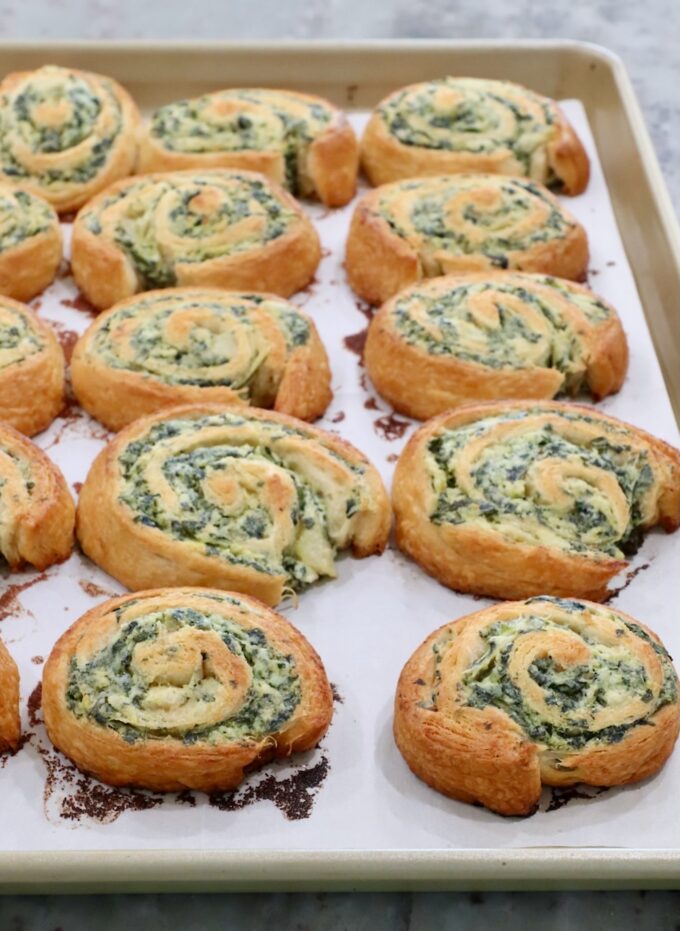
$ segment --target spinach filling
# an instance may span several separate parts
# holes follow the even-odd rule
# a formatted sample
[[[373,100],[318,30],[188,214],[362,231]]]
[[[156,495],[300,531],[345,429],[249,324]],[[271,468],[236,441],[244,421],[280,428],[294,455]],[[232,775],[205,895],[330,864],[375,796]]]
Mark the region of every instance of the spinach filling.
[[[663,685],[656,697],[644,666],[619,640],[614,646],[599,642],[579,626],[528,613],[512,619],[500,621],[479,632],[485,646],[482,654],[465,672],[458,687],[461,700],[466,706],[482,709],[490,705],[508,714],[534,742],[556,751],[579,750],[592,743],[618,743],[633,727],[654,725],[650,720],[663,706],[677,701],[677,678],[667,651],[636,624],[620,621],[610,614],[624,636],[625,630],[651,644],[661,661],[664,673]],[[509,672],[510,659],[524,636],[540,632],[560,632],[566,628],[571,629],[586,641],[591,655],[587,662],[562,666],[549,655],[535,659],[528,667],[528,675],[540,689],[545,705],[559,713],[559,723],[545,718],[539,707],[532,706]],[[619,707],[632,700],[641,700],[647,707],[643,717],[593,730],[594,717],[603,709]],[[441,660],[453,637],[449,630],[434,646],[435,668],[432,707],[436,707],[441,679]],[[576,602],[575,607],[563,609],[577,615],[583,607]],[[543,597],[529,601],[553,601],[559,604],[560,600]]]
[[[161,180],[139,180],[84,213],[83,221],[91,233],[111,239],[129,256],[145,289],[172,287],[177,284],[176,265],[184,263],[198,263],[242,253],[261,246],[281,236],[299,219],[297,213],[278,200],[266,181],[231,172],[227,178],[209,172],[184,178]],[[173,244],[171,250],[160,240],[155,227],[160,214],[164,213]],[[256,232],[248,225],[239,236],[233,228],[249,218],[258,218],[261,226]],[[207,211],[202,203],[202,195],[218,202]]]
[[[554,136],[555,124],[551,103],[528,91],[524,91],[525,105],[504,94],[501,82],[483,82],[445,78],[429,82],[415,89],[407,88],[396,94],[378,111],[389,132],[403,145],[427,149],[485,155],[492,154],[501,149],[507,149],[518,162],[522,173],[545,183],[559,183],[552,171],[535,162],[536,154],[542,152]],[[461,95],[454,105],[445,97],[451,90]]]
[[[168,384],[206,387],[227,386],[240,391],[247,400],[250,396],[250,386],[268,355],[268,348],[252,312],[255,307],[271,316],[283,335],[288,353],[307,343],[311,334],[307,320],[284,302],[253,295],[221,300],[169,294],[154,298],[142,297],[134,304],[112,314],[97,331],[93,340],[93,352],[111,367],[138,372]],[[193,310],[210,313],[210,318],[206,325],[196,323],[189,332],[185,342],[173,342],[165,335],[175,313]],[[219,371],[232,362],[236,349],[230,328],[252,330],[253,338],[245,355],[238,370],[227,375]],[[133,320],[136,324],[128,343],[122,347],[111,336],[124,320]]]
[[[436,524],[480,522],[504,532],[505,520],[551,545],[578,553],[601,554],[617,558],[635,552],[642,539],[642,518],[645,500],[654,482],[654,475],[646,452],[627,445],[627,430],[620,428],[615,437],[600,436],[581,444],[562,435],[550,421],[530,431],[501,438],[485,448],[473,465],[470,474],[474,493],[471,497],[458,486],[458,460],[468,443],[508,421],[525,419],[535,412],[529,409],[488,418],[462,427],[444,430],[429,441],[428,449],[435,488],[439,489],[436,505],[429,518]],[[531,482],[530,469],[545,459],[563,460],[567,471],[561,485],[571,500],[569,506],[558,509],[553,502],[545,500]],[[628,522],[624,529],[617,525],[609,496],[589,480],[588,472],[569,476],[569,467],[611,473],[628,505]],[[561,411],[558,416],[568,428],[569,422],[598,423],[597,418]]]
[[[103,169],[122,130],[122,112],[120,104],[111,84],[105,78],[101,83],[102,97],[98,96],[89,83],[78,75],[63,73],[57,82],[52,79],[53,69],[48,68],[43,70],[16,95],[6,94],[0,101],[0,169],[15,179],[34,177],[44,186],[87,183]],[[76,164],[61,168],[57,166],[34,171],[22,164],[16,154],[15,139],[37,156],[67,154],[85,143],[83,154]],[[40,108],[45,106],[60,109],[62,114],[61,121],[47,124],[40,120]],[[99,129],[104,111],[112,115],[112,127],[103,136]]]
[[[316,488],[277,452],[277,442],[287,436],[304,435],[303,431],[273,422],[257,420],[262,436],[258,446],[244,441],[238,445],[212,440],[210,445],[191,442],[191,434],[208,427],[228,427],[243,425],[248,421],[237,414],[224,413],[188,420],[164,421],[153,426],[145,436],[128,444],[118,459],[123,488],[118,500],[132,512],[135,521],[198,547],[204,554],[273,575],[285,575],[290,588],[297,591],[317,580],[320,576],[333,574],[328,562],[336,556],[337,542],[330,530],[324,493]],[[221,473],[238,478],[239,462],[257,462],[273,467],[287,485],[292,483],[297,496],[289,516],[294,529],[294,541],[279,552],[276,546],[276,529],[272,514],[261,501],[255,489],[245,490],[240,507],[228,509],[218,497],[210,498],[206,487]],[[183,448],[164,459],[162,466],[163,479],[173,491],[177,504],[177,511],[169,512],[147,480],[147,466],[154,449],[166,439],[187,435],[187,441]],[[324,446],[324,454],[338,460],[356,479],[347,493],[354,502],[345,513],[348,518],[359,511],[355,501],[361,498],[359,483],[365,470],[361,464],[351,463]]]
[[[506,269],[513,267],[510,253],[526,251],[538,243],[542,243],[565,237],[573,224],[563,213],[558,203],[554,203],[536,184],[527,180],[505,178],[499,181],[494,175],[488,183],[497,185],[502,200],[494,206],[481,208],[472,203],[464,210],[464,218],[468,224],[487,233],[482,243],[476,242],[467,235],[463,226],[452,222],[447,213],[449,200],[466,191],[474,198],[475,188],[462,175],[460,179],[454,177],[442,179],[403,182],[384,194],[379,203],[380,214],[395,233],[408,241],[414,237],[421,241],[420,250],[430,252],[442,251],[454,255],[483,254],[495,268]],[[405,226],[396,214],[393,206],[403,196],[410,200],[409,225]],[[546,218],[529,230],[525,229],[525,221],[537,206],[547,210]],[[428,262],[423,264],[426,275],[440,274],[441,270],[430,269]]]
[[[73,657],[70,664],[66,693],[67,706],[76,717],[85,717],[117,732],[129,743],[141,738],[163,738],[173,735],[187,744],[202,742],[213,744],[262,738],[280,730],[293,715],[301,700],[301,686],[293,657],[282,653],[269,643],[263,629],[244,627],[231,618],[187,607],[180,607],[141,615],[129,622],[122,623],[114,640],[85,663]],[[245,661],[252,671],[252,682],[241,707],[234,715],[210,727],[188,728],[178,735],[176,728],[141,729],[126,719],[125,706],[142,707],[149,685],[133,666],[133,652],[138,643],[150,641],[187,627],[202,631],[215,631],[231,653]],[[214,701],[205,675],[185,687],[186,697],[199,701]],[[118,609],[119,618],[132,603],[127,603]],[[225,596],[224,602],[234,601]]]
[[[421,348],[433,355],[450,355],[462,360],[494,368],[518,369],[537,366],[556,369],[565,375],[565,388],[570,391],[577,391],[585,373],[582,340],[557,306],[550,304],[541,294],[516,284],[493,284],[481,282],[460,285],[448,291],[433,295],[425,291],[413,291],[397,300],[392,311],[395,328],[408,343]],[[493,326],[486,318],[478,318],[473,311],[475,298],[490,292],[497,314],[497,320]],[[585,296],[576,307],[591,320],[606,319],[609,310],[600,302]],[[545,321],[546,333],[533,329],[529,315],[531,310]],[[525,317],[509,300],[517,300],[526,311]],[[572,291],[559,289],[561,296],[571,301]],[[551,284],[555,279],[545,279],[542,284]]]
[[[278,151],[284,154],[285,187],[293,194],[308,193],[302,171],[308,148],[314,138],[328,126],[333,115],[330,109],[316,102],[309,102],[295,95],[284,92],[260,91],[256,89],[229,91],[169,104],[154,112],[151,123],[151,135],[162,141],[163,146],[172,151],[200,154],[218,152]],[[227,112],[220,109],[220,104],[229,106]]]
[[[11,193],[0,193],[0,252],[10,249],[43,232],[49,228],[51,224],[56,222],[55,216],[49,205],[28,193],[17,189]]]
[[[27,319],[21,314],[3,304],[0,297],[0,371],[14,365],[21,363],[27,358],[41,351],[43,347],[43,343],[38,334],[28,323]]]

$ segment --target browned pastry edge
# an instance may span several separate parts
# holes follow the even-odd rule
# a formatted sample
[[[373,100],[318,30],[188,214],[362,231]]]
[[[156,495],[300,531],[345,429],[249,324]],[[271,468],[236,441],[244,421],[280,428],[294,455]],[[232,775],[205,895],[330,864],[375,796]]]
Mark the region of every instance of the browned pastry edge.
[[[76,532],[83,551],[96,563],[132,590],[166,586],[170,584],[216,587],[252,595],[271,605],[277,605],[284,596],[287,580],[285,575],[266,574],[246,566],[236,565],[198,551],[193,551],[159,530],[136,523],[118,503],[117,490],[119,480],[118,453],[135,435],[145,433],[155,422],[187,415],[198,416],[221,413],[228,409],[224,405],[203,404],[174,407],[138,420],[121,431],[95,459],[80,493],[76,523]],[[365,456],[354,447],[337,436],[282,414],[249,407],[243,414],[250,419],[276,420],[317,438],[351,462],[367,465],[365,478],[375,499],[374,507],[364,509],[356,525],[350,549],[354,557],[361,558],[382,553],[387,545],[391,521],[389,499],[378,473]],[[177,546],[181,546],[179,559],[174,555]]]
[[[174,267],[178,287],[211,287],[234,290],[269,291],[286,298],[307,286],[313,278],[321,257],[320,241],[314,227],[295,200],[280,187],[268,181],[278,199],[298,215],[300,222],[292,229],[262,246],[244,253],[223,256],[200,262],[177,262]],[[76,283],[93,306],[99,310],[104,310],[121,301],[145,290],[138,278],[133,264],[124,251],[106,239],[88,230],[79,213],[73,227],[71,266]],[[98,202],[139,181],[141,177],[135,176],[116,183],[91,200],[84,209],[89,209]],[[146,180],[156,181],[163,178],[163,174],[141,176]],[[167,173],[193,176],[196,171]]]
[[[361,197],[355,208],[346,245],[346,271],[350,286],[359,297],[372,304],[382,304],[398,292],[426,277],[417,250],[403,237],[395,233],[375,209],[382,192],[380,187]],[[575,281],[585,281],[589,257],[587,234],[583,227],[562,207],[561,211],[572,219],[574,224],[563,239],[537,243],[531,249],[518,252],[509,252],[511,270],[547,274]],[[457,274],[492,272],[492,262],[480,252],[448,257],[446,273]]]
[[[22,361],[8,366],[0,372],[0,421],[5,422],[27,436],[32,436],[47,428],[63,408],[65,399],[65,362],[62,349],[51,328],[28,307],[5,298],[0,298],[0,304],[15,305],[15,309],[31,319],[33,327],[44,341],[46,347]]]
[[[480,804],[500,814],[520,816],[532,814],[538,806],[542,785],[567,786],[582,783],[597,786],[617,786],[641,781],[657,772],[670,756],[680,731],[680,709],[677,701],[660,708],[653,717],[653,726],[633,728],[619,743],[561,753],[562,766],[556,766],[548,754],[542,762],[537,747],[505,712],[494,707],[462,709],[448,719],[439,711],[426,708],[431,700],[434,665],[432,646],[447,628],[464,627],[486,615],[493,617],[515,605],[503,603],[465,616],[434,631],[409,658],[400,675],[395,696],[393,731],[397,745],[412,772],[435,790],[463,802]],[[657,642],[661,642],[655,633],[628,615],[615,611],[621,618],[633,622]]]
[[[0,642],[0,754],[7,750],[15,751],[19,745],[21,733],[21,726],[19,704],[19,673],[16,664],[1,639]]]
[[[333,710],[332,694],[322,662],[313,647],[290,622],[252,598],[242,595],[233,595],[257,613],[252,625],[264,629],[274,646],[287,655],[293,654],[302,686],[302,700],[292,719],[282,731],[257,740],[249,739],[224,745],[186,744],[180,739],[157,737],[128,742],[114,730],[73,715],[67,707],[65,697],[70,661],[82,636],[92,635],[96,625],[127,601],[165,595],[177,602],[186,594],[210,595],[210,589],[197,588],[150,589],[110,600],[90,610],[71,626],[57,641],[44,667],[42,701],[46,729],[51,742],[85,772],[111,785],[144,787],[157,791],[177,791],[187,788],[208,792],[234,789],[250,770],[275,757],[284,757],[313,748],[324,735],[330,723]]]
[[[546,413],[573,410],[629,430],[649,444],[665,480],[658,502],[658,524],[670,533],[680,527],[680,451],[646,432],[584,405],[546,401],[507,401],[467,405],[432,418],[413,434],[397,462],[392,491],[397,546],[428,572],[449,588],[502,599],[518,599],[544,594],[562,597],[578,597],[600,602],[609,594],[607,584],[628,562],[603,554],[598,557],[568,553],[544,546],[527,544],[505,539],[495,532],[467,525],[432,524],[423,499],[422,454],[430,438],[442,427],[455,427],[512,410],[530,408]]]
[[[0,424],[0,439],[12,447],[17,447],[23,456],[31,461],[35,468],[31,478],[35,484],[32,492],[30,508],[20,517],[16,532],[15,550],[20,556],[16,559],[4,554],[12,569],[20,568],[26,561],[41,571],[53,564],[65,561],[72,551],[75,514],[75,507],[63,475],[58,468],[39,447],[14,429],[4,424]]]
[[[409,288],[383,304],[373,317],[369,326],[364,355],[367,371],[377,391],[399,412],[414,418],[424,420],[464,404],[499,399],[550,399],[562,388],[563,377],[557,369],[528,366],[524,368],[496,368],[460,358],[453,354],[434,354],[402,337],[392,324],[391,315],[394,304],[408,295]],[[578,332],[587,345],[585,383],[596,401],[618,391],[622,385],[628,368],[628,351],[626,337],[614,307],[607,305],[611,315],[601,323],[591,324],[584,320]],[[453,287],[476,281],[493,283],[516,282],[532,277],[514,272],[497,272],[489,274],[444,276],[430,280],[434,286]],[[569,281],[570,288],[590,293],[588,289]],[[427,288],[428,282],[422,282],[412,288]]]
[[[101,327],[113,314],[145,297],[152,299],[168,292],[161,290],[153,290],[118,303],[98,317],[76,343],[71,361],[71,374],[74,392],[82,407],[110,430],[118,431],[140,417],[149,415],[165,408],[185,404],[213,403],[249,407],[236,390],[226,386],[206,386],[170,384],[138,371],[112,367],[89,353],[90,344]],[[295,348],[286,360],[273,407],[277,411],[307,421],[312,421],[322,416],[332,399],[330,367],[325,349],[312,319],[298,308],[291,305],[308,323],[310,336],[307,344]],[[217,299],[225,293],[221,289],[187,289],[187,299],[200,294],[210,298],[211,292]],[[261,292],[250,292],[247,297],[258,296],[264,299],[281,298]],[[170,289],[176,295],[180,289]]]

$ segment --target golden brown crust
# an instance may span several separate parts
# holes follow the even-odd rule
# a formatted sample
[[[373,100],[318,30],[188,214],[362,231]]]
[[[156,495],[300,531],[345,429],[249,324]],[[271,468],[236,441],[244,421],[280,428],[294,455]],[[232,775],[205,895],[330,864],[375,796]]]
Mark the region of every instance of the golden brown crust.
[[[595,425],[579,427],[592,439],[609,431],[627,431],[620,440],[647,457],[653,475],[639,506],[645,509],[637,529],[660,525],[669,533],[680,526],[680,451],[637,428],[584,406],[548,401],[508,401],[465,406],[427,421],[411,438],[397,464],[392,491],[397,544],[427,571],[450,588],[498,598],[522,598],[543,594],[601,601],[608,595],[607,582],[627,565],[626,560],[596,548],[582,552],[558,546],[549,535],[544,543],[526,517],[502,514],[503,531],[476,517],[455,524],[444,519],[435,523],[430,517],[437,507],[438,493],[426,461],[428,443],[441,431],[512,412],[529,411],[526,430],[538,428],[553,415],[568,414],[589,418]],[[529,464],[538,471],[520,480],[532,489],[518,495],[531,494],[531,500],[547,501],[559,517],[564,506],[568,514],[570,492],[562,486],[560,467],[553,470],[548,459],[546,472],[542,474],[540,462]],[[596,468],[588,480],[609,499],[615,523],[623,529],[628,525],[630,505],[611,474]],[[456,471],[475,502],[482,501],[473,476],[476,444],[472,440]],[[525,428],[521,419],[498,427],[500,440],[516,428],[518,437]],[[579,465],[564,464],[564,478],[583,477]]]
[[[267,407],[308,421],[323,415],[332,397],[327,354],[312,320],[293,305],[272,294],[231,292],[204,288],[153,290],[119,303],[99,316],[76,344],[70,364],[74,393],[82,407],[115,432],[138,418],[178,404],[216,403]],[[308,330],[306,341],[294,343],[286,328],[284,315],[291,315]],[[145,341],[141,350],[134,346],[134,336],[145,328],[158,328],[158,342]],[[192,342],[198,332],[207,343],[204,356],[199,356]],[[231,350],[219,349],[227,340],[231,340]]]
[[[621,389],[628,365],[627,341],[616,311],[588,289],[566,280],[550,286],[544,277],[503,271],[488,275],[443,276],[405,289],[378,309],[369,326],[364,355],[367,370],[376,389],[398,412],[423,420],[467,403],[498,399],[550,399],[560,392],[575,394],[585,385],[596,400]],[[515,333],[505,339],[496,301],[503,302],[505,314],[522,322],[522,333],[530,333],[526,342]],[[433,346],[408,336],[407,323],[401,324],[400,313],[418,324],[434,341]],[[584,300],[606,309],[603,315],[591,320],[579,307],[575,300]],[[560,342],[568,332],[573,338],[561,372],[552,360],[561,356]],[[557,331],[537,307],[538,303],[551,308],[562,326]],[[441,302],[451,298],[449,312],[442,313]],[[452,333],[443,328],[441,320],[453,322]],[[429,318],[428,307],[434,306],[437,316]],[[500,334],[500,348],[490,339]]]
[[[284,757],[314,747],[325,733],[332,717],[332,695],[322,662],[312,646],[291,623],[254,599],[203,588],[175,588],[145,591],[112,599],[89,611],[65,632],[54,647],[44,669],[42,699],[46,729],[52,742],[82,770],[109,784],[144,787],[158,791],[176,791],[186,788],[209,792],[234,789],[253,767],[275,757]],[[268,645],[293,662],[300,688],[299,702],[281,726],[250,736],[245,731],[243,737],[219,736],[212,742],[200,736],[200,724],[214,707],[225,716],[209,722],[214,726],[237,715],[254,672],[251,663],[228,648],[213,631],[209,621],[202,630],[179,619],[171,632],[162,632],[131,649],[131,673],[143,694],[135,722],[125,716],[125,705],[118,716],[137,734],[135,740],[127,740],[112,726],[99,724],[87,714],[78,715],[71,709],[66,695],[74,661],[82,668],[115,640],[124,639],[126,623],[152,613],[184,609],[228,619],[244,630],[259,629]],[[212,693],[208,700],[187,692],[191,675]],[[174,695],[187,690],[183,707],[171,704]],[[193,741],[183,741],[183,734],[199,727],[198,737]]]
[[[28,436],[32,436],[47,428],[63,407],[65,396],[65,365],[63,353],[58,341],[49,326],[42,321],[27,306],[0,296],[0,333],[3,329],[3,324],[9,327],[20,325],[26,335],[15,347],[0,350],[0,419]],[[34,351],[33,341],[39,342],[40,346]]]
[[[653,632],[624,613],[588,602],[557,602],[539,598],[531,602],[504,603],[470,614],[435,631],[410,657],[400,676],[395,699],[394,733],[398,747],[413,773],[441,793],[467,803],[479,803],[504,815],[530,815],[538,805],[542,785],[565,786],[582,783],[598,786],[615,786],[641,781],[658,771],[671,754],[680,729],[676,674],[666,651],[653,648],[661,642]],[[576,725],[569,717],[569,704],[560,707],[560,692],[551,688],[555,668],[561,676],[591,668],[603,700],[588,703],[588,693],[576,700]],[[633,667],[641,669],[645,684],[636,694],[632,681],[617,683],[619,693],[611,703],[607,701],[606,658],[611,655],[614,670],[624,653]],[[485,690],[486,671],[479,665],[483,654],[499,650],[497,640],[503,636],[503,661],[492,684]],[[502,689],[505,681],[514,703],[494,699],[494,687]],[[503,622],[518,625],[513,633],[494,633],[493,625]],[[542,681],[530,672],[536,660],[546,665]],[[598,647],[603,647],[605,673],[598,671]],[[465,679],[466,670],[476,670],[474,683]],[[522,721],[530,721],[536,730],[533,736]],[[522,630],[522,616],[535,620]],[[577,735],[573,743],[559,732]],[[536,618],[549,624],[536,629]],[[586,640],[580,636],[584,627],[590,632]]]
[[[552,173],[560,184],[561,193],[578,195],[586,189],[589,178],[589,159],[582,144],[561,109],[554,101],[536,94],[519,85],[507,82],[449,78],[443,80],[410,85],[392,93],[380,103],[370,118],[361,140],[361,165],[372,185],[376,186],[404,179],[456,173],[477,172],[517,175],[524,173],[545,184]],[[543,128],[552,135],[534,150],[531,167],[524,169],[511,144],[497,138],[494,146],[480,151],[480,139],[485,138],[484,118],[466,134],[459,125],[450,131],[449,141],[452,147],[427,147],[416,143],[406,144],[391,132],[383,111],[398,105],[398,98],[415,100],[419,95],[430,96],[444,93],[443,113],[449,114],[462,106],[468,114],[476,102],[503,109],[502,94],[509,91],[511,120],[514,124],[518,104],[526,116],[533,110],[540,123],[544,118],[544,112],[549,112],[553,130],[546,123]],[[486,124],[498,131],[499,119]],[[528,132],[525,120],[523,132]]]
[[[53,564],[67,559],[72,550],[75,508],[63,475],[42,450],[8,425],[0,424],[0,496],[2,500],[0,508],[0,553],[14,570],[27,562],[42,570]]]
[[[77,210],[92,197],[117,180],[128,175],[134,170],[138,154],[140,115],[132,98],[122,86],[109,77],[84,70],[46,66],[35,71],[17,72],[7,75],[0,85],[0,103],[12,117],[5,131],[5,144],[11,149],[13,157],[29,175],[21,178],[21,185],[50,202],[60,214]],[[59,140],[60,148],[45,148],[36,152],[26,142],[20,126],[22,120],[40,127],[57,127],[54,132],[68,131],[70,126],[79,138],[75,145],[70,139]],[[79,81],[79,95],[88,94],[96,115],[93,119],[91,111],[77,121],[68,111],[69,106],[75,112],[72,96],[65,92],[55,104],[49,91],[57,86],[63,88],[73,80]],[[40,99],[29,105],[29,115],[18,115],[15,127],[13,110],[16,97],[26,91],[28,86],[37,93]],[[84,168],[90,177],[84,181],[45,181],[40,177],[47,173],[72,172],[76,174]],[[90,170],[88,162],[93,160],[99,163],[103,146],[107,156],[95,170]],[[14,177],[7,175],[4,179],[12,181]]]
[[[132,590],[165,585],[203,585],[247,593],[275,606],[289,591],[293,580],[281,563],[284,552],[296,555],[311,572],[300,584],[335,575],[334,550],[349,548],[359,558],[383,552],[390,529],[390,504],[378,473],[358,450],[335,436],[284,415],[254,408],[230,410],[221,405],[201,404],[174,408],[138,420],[124,429],[97,457],[83,486],[78,505],[77,536],[86,555]],[[129,444],[147,436],[156,424],[179,419],[188,421],[187,433],[156,442],[143,469],[144,480],[155,487],[168,524],[192,518],[170,484],[163,478],[162,465],[167,455],[189,456],[205,447],[235,445],[247,450],[243,466],[233,459],[218,472],[207,472],[198,463],[196,475],[203,496],[208,496],[211,519],[227,521],[225,547],[235,532],[247,561],[241,563],[229,550],[207,545],[207,538],[180,537],[139,519],[142,515],[120,500],[125,487],[118,459]],[[286,469],[294,471],[302,489],[309,482],[324,503],[335,542],[316,535],[305,541],[305,525],[293,516],[299,506],[297,489]],[[253,545],[234,529],[238,516],[252,510],[256,499],[269,521]],[[191,426],[190,422],[211,415],[226,415],[225,426]],[[256,452],[263,443],[282,459],[283,467]],[[283,430],[278,439],[271,433],[267,423]],[[308,529],[322,527],[316,517]],[[272,568],[258,568],[258,558]]]
[[[381,186],[363,196],[355,208],[346,247],[346,269],[350,286],[363,299],[373,304],[382,304],[401,290],[423,279],[448,274],[490,273],[500,264],[510,270],[551,275],[575,281],[585,280],[589,253],[586,232],[550,192],[533,182],[490,175],[458,175],[419,179]],[[421,229],[413,221],[412,208],[425,201],[435,204],[444,217],[442,224],[469,240],[466,249],[448,248],[426,232],[427,224]],[[502,248],[492,234],[487,240],[483,225],[510,197],[515,204],[523,202],[514,227],[503,232],[514,245]],[[549,217],[559,217],[561,232],[542,240]],[[470,208],[478,214],[477,220],[467,220],[465,213]]]
[[[359,159],[359,145],[354,131],[341,111],[332,106],[330,102],[318,96],[287,91],[284,95],[303,105],[316,104],[333,111],[329,124],[315,135],[302,158],[302,170],[308,189],[303,191],[303,195],[315,194],[326,206],[337,207],[347,204],[355,194]],[[170,148],[148,128],[142,139],[140,159],[140,173],[161,172],[212,168],[243,169],[262,173],[275,183],[285,186],[286,178],[285,152],[283,142],[281,148],[190,152]],[[201,98],[202,103],[209,103],[211,98],[216,106],[222,105],[232,116],[241,111],[247,115],[252,100],[243,108],[243,102],[229,96],[231,91],[223,91]],[[278,91],[264,88],[255,92],[276,96]],[[263,101],[265,109],[270,105]]]
[[[51,284],[57,273],[62,256],[62,241],[57,214],[46,201],[22,187],[0,183],[0,294],[21,301],[29,301]],[[3,241],[6,234],[10,244]]]
[[[21,729],[19,702],[19,673],[16,664],[0,639],[0,754],[7,750],[15,751],[20,743]]]
[[[171,268],[175,285],[181,287],[209,287],[248,291],[268,291],[286,297],[305,287],[312,279],[321,258],[319,238],[313,226],[295,200],[281,188],[256,173],[216,170],[208,172],[191,171],[149,175],[122,180],[91,200],[75,219],[72,240],[72,267],[75,280],[87,298],[97,309],[102,310],[149,288],[131,256],[115,241],[115,232],[122,205],[143,198],[153,188],[164,189],[148,207],[150,236],[166,243],[159,251]],[[219,203],[229,197],[229,185],[238,186],[242,182],[248,185],[263,185],[265,190],[292,219],[283,233],[261,244],[204,260],[191,260],[192,243],[171,228],[168,217],[179,192],[192,188],[198,193],[181,208],[196,214],[216,216]],[[231,242],[240,237],[239,226],[245,230],[245,240],[260,218],[238,214],[235,218],[227,218],[211,239],[219,244],[220,237]],[[104,232],[94,233],[88,224],[90,218],[107,216]]]

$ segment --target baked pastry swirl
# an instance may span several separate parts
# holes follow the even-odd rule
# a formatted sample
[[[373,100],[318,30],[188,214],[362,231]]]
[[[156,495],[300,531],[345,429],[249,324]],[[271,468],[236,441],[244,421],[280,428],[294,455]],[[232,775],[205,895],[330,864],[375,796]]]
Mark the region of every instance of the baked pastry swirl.
[[[346,266],[350,285],[360,297],[372,303],[382,303],[402,289],[422,279],[446,274],[510,270],[543,273],[573,280],[584,280],[588,260],[588,245],[585,230],[547,189],[530,180],[493,175],[473,174],[443,176],[402,181],[381,186],[362,197],[353,213],[347,245]]]
[[[587,288],[563,279],[509,272],[497,272],[485,275],[447,276],[420,283],[401,292],[381,307],[370,323],[365,349],[365,365],[376,389],[399,411],[422,420],[469,402],[508,398],[551,398],[560,393],[575,395],[584,389],[597,399],[619,390],[625,377],[628,356],[625,336],[615,310]]]
[[[46,201],[24,189],[0,183],[0,294],[22,301],[28,301],[44,290],[55,278],[62,256],[62,243],[57,214]]]
[[[197,98],[170,103],[155,111],[142,145],[141,168],[143,172],[165,171],[192,168],[239,168],[261,172],[297,196],[316,196],[329,206],[342,206],[352,199],[355,191],[358,166],[358,145],[354,132],[343,113],[323,98],[306,94],[272,89],[251,88],[223,90]]]
[[[20,699],[19,688],[19,673],[16,664],[0,639],[0,753],[15,750],[19,745],[21,730],[19,703]]]
[[[46,729],[51,741],[81,769],[110,784],[139,786],[162,792],[189,788],[207,791],[234,789],[254,765],[313,747],[328,729],[332,714],[331,690],[320,659],[309,643],[287,620],[253,599],[211,589],[172,588],[147,591],[112,599],[86,613],[58,640],[44,668],[42,700]]]
[[[452,588],[500,598],[520,598],[538,594],[585,597],[600,602],[607,594],[607,582],[627,564],[624,557],[639,548],[644,530],[658,524],[670,532],[680,526],[680,452],[637,428],[580,405],[553,402],[512,402],[469,405],[429,420],[412,437],[398,463],[392,488],[398,546],[431,574]]]
[[[398,89],[379,104],[366,127],[361,144],[362,165],[372,184],[377,185],[412,177],[475,171],[526,177],[567,194],[580,194],[586,188],[589,176],[589,161],[582,144],[556,102],[511,82],[472,78],[446,77]]]
[[[31,436],[47,428],[64,406],[64,356],[58,341],[50,328],[26,306],[10,299],[0,297],[0,421],[6,422],[24,434]]]
[[[72,262],[74,278],[93,306],[103,309],[140,291],[171,286],[202,286],[273,292],[286,297],[310,283],[320,259],[320,245],[315,229],[292,197],[260,174],[242,171],[214,170],[147,175],[118,182],[90,202],[77,216],[73,229]]]
[[[228,409],[218,405],[182,406],[136,421],[121,432],[95,460],[81,492],[76,530],[83,549],[91,559],[132,590],[155,586],[197,584],[245,592],[276,605],[287,592],[299,590],[324,577],[335,577],[335,553],[350,547],[358,558],[382,552],[386,544],[391,519],[388,499],[378,473],[360,452],[335,436],[283,415],[254,409]]]
[[[49,65],[30,72],[18,72],[7,75],[0,85],[0,178],[23,186],[45,198],[61,213],[75,210],[103,188],[134,170],[138,149],[139,113],[130,96],[115,80],[94,73]]]
[[[121,302],[97,318],[76,345],[70,365],[74,390],[80,404],[110,429],[117,430],[141,416],[178,404],[204,401],[271,408],[310,421],[322,415],[332,397],[327,356],[312,320],[290,303],[273,295],[184,288],[155,291]]]
[[[505,603],[471,614],[434,632],[409,659],[400,676],[395,703],[394,731],[397,745],[413,772],[438,791],[464,802],[476,802],[504,815],[530,815],[538,805],[542,785],[561,786],[583,783],[598,786],[615,786],[640,781],[657,772],[672,752],[680,727],[677,675],[668,654],[656,634],[624,613],[588,602],[539,596],[523,602]]]
[[[41,571],[52,564],[66,560],[72,550],[75,508],[63,475],[42,450],[11,427],[0,423],[0,554],[13,570],[28,562]]]

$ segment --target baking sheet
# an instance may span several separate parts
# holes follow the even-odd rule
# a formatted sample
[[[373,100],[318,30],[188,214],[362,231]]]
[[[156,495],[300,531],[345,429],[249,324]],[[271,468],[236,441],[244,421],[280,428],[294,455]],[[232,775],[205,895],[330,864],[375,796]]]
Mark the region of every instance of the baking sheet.
[[[391,705],[398,673],[411,652],[435,627],[489,603],[447,591],[391,547],[381,558],[339,560],[339,578],[302,594],[298,606],[288,603],[282,609],[319,650],[338,695],[333,726],[317,751],[254,774],[238,794],[210,799],[195,793],[166,797],[111,790],[81,776],[50,747],[41,725],[36,691],[42,665],[58,635],[83,612],[123,588],[77,553],[65,564],[42,573],[0,574],[0,632],[21,668],[24,724],[30,736],[19,754],[4,761],[0,772],[3,812],[0,851],[173,849],[302,851],[498,849],[565,846],[670,849],[679,847],[680,812],[673,792],[680,774],[679,752],[658,776],[639,786],[593,793],[589,800],[546,790],[540,812],[527,819],[507,819],[442,797],[411,775],[391,740]],[[341,434],[367,453],[389,484],[395,458],[413,428],[372,392],[357,354],[368,313],[345,284],[343,267],[344,243],[352,207],[332,212],[314,204],[309,208],[326,252],[313,286],[293,299],[314,317],[331,359],[335,399],[320,424]],[[591,245],[590,284],[619,309],[632,352],[628,378],[621,393],[597,406],[677,444],[677,428],[611,208],[582,105],[572,100],[563,105],[591,154],[592,175],[587,194],[564,201],[588,229]],[[680,639],[673,596],[680,537],[652,532],[630,566],[639,573],[612,603],[655,628],[675,656],[680,656]],[[107,433],[75,409],[37,440],[77,489]],[[34,303],[42,317],[55,323],[66,346],[91,322],[67,273]],[[367,116],[355,113],[352,120],[359,130]]]

